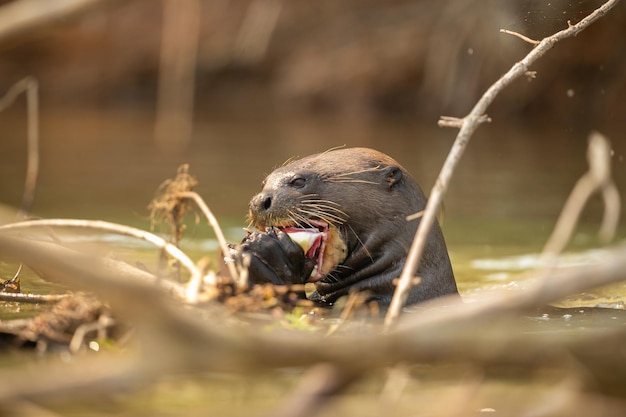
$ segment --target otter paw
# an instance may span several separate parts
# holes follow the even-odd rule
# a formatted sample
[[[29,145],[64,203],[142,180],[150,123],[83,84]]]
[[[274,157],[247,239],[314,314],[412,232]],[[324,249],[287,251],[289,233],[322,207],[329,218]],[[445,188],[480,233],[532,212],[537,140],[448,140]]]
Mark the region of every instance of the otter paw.
[[[248,266],[248,281],[252,284],[265,283],[269,282],[277,285],[296,284],[304,284],[308,279],[314,267],[314,261],[305,257],[304,251],[298,244],[291,240],[287,234],[275,228],[268,228],[266,232],[252,232],[245,237],[237,249],[235,259],[241,266],[245,255],[251,260]]]

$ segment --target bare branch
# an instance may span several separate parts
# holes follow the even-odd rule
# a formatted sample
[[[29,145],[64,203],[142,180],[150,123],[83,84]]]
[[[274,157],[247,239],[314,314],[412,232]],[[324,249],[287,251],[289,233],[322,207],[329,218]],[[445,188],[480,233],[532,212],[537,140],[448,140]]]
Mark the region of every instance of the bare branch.
[[[133,237],[147,241],[160,248],[177,260],[190,272],[191,276],[190,282],[202,281],[202,273],[188,256],[178,248],[156,235],[142,230],[127,226],[103,221],[99,221],[75,219],[44,219],[42,220],[33,220],[9,224],[0,226],[0,231],[11,231],[24,230],[42,227],[70,227],[102,230],[110,232]],[[189,298],[186,296],[187,301],[195,301],[195,298]],[[179,290],[177,295],[182,295]]]
[[[412,280],[418,268],[426,243],[429,231],[433,224],[454,171],[473,134],[485,116],[488,108],[500,92],[514,81],[527,73],[531,65],[548,51],[558,42],[566,38],[572,37],[606,14],[619,0],[609,0],[589,15],[576,24],[545,38],[520,61],[514,64],[512,68],[492,85],[479,100],[471,111],[463,120],[460,130],[446,159],[428,200],[423,217],[417,231],[388,312],[385,318],[385,324],[388,329],[399,314],[412,285]]]
[[[541,263],[545,266],[550,266],[555,261],[557,256],[561,253],[569,241],[583,209],[592,195],[597,192],[601,192],[605,202],[605,213],[600,232],[600,237],[607,242],[612,239],[615,233],[619,219],[620,207],[619,193],[611,177],[611,148],[607,138],[594,131],[590,136],[589,141],[588,154],[589,170],[579,179],[566,202],[552,234],[548,240],[543,250]]]

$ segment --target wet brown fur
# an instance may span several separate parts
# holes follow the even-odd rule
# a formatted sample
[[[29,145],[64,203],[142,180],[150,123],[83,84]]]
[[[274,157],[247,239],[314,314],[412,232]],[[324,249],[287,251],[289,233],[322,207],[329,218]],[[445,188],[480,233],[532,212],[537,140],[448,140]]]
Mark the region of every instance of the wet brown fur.
[[[407,222],[406,217],[424,209],[426,201],[423,193],[407,171],[390,157],[373,149],[361,148],[350,148],[333,150],[292,161],[276,169],[265,179],[263,191],[253,198],[250,204],[249,219],[252,225],[260,229],[270,226],[306,225],[309,219],[326,221],[347,246],[347,257],[322,280],[316,283],[318,301],[331,303],[352,290],[368,291],[373,298],[386,305],[390,302],[394,289],[393,280],[399,276],[420,219]],[[431,231],[418,273],[422,282],[410,292],[408,304],[444,295],[458,293],[445,244],[439,225],[435,224]]]

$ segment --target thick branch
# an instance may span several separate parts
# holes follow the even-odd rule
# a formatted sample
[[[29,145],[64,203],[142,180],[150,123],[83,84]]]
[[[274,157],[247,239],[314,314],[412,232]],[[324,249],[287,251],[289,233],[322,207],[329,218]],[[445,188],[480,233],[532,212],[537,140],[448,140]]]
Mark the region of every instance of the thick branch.
[[[501,291],[488,294],[485,299],[475,303],[421,310],[419,314],[405,316],[402,325],[382,337],[375,327],[339,337],[323,338],[316,334],[298,332],[274,334],[258,328],[224,326],[219,314],[209,321],[202,321],[199,314],[169,302],[164,293],[151,283],[122,271],[113,275],[102,260],[88,255],[68,252],[62,256],[44,246],[0,232],[0,255],[21,259],[28,265],[45,270],[47,275],[74,287],[91,290],[108,300],[117,315],[133,322],[143,342],[146,366],[155,366],[164,371],[235,371],[311,365],[324,362],[352,372],[363,372],[401,362],[466,360],[478,363],[522,363],[550,345],[561,344],[570,346],[591,339],[597,341],[591,333],[572,335],[573,339],[559,335],[542,334],[534,336],[505,327],[483,340],[475,329],[496,318],[505,318],[522,311],[561,299],[567,295],[624,280],[626,276],[626,247],[622,246],[607,252],[605,257],[592,265],[555,271],[550,280],[528,279],[524,287],[514,291]],[[503,347],[494,354],[493,346],[496,342]],[[491,348],[485,350],[485,343],[493,344]]]

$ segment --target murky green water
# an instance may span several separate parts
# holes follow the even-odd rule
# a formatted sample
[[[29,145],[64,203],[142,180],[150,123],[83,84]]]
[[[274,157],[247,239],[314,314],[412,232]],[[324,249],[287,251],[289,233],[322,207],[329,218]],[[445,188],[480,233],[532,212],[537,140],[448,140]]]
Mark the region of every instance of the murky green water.
[[[147,205],[161,181],[174,175],[179,164],[190,163],[192,172],[201,183],[196,189],[206,200],[226,230],[229,240],[236,242],[242,237],[248,199],[257,192],[264,175],[289,158],[340,146],[365,146],[377,148],[393,156],[408,169],[428,193],[457,131],[403,121],[372,122],[329,119],[283,119],[256,117],[234,119],[230,116],[198,117],[192,145],[179,153],[158,151],[152,144],[153,122],[151,113],[131,110],[113,112],[57,111],[51,109],[43,112],[41,127],[41,170],[33,213],[43,216],[100,219],[149,228]],[[564,201],[576,181],[586,169],[586,132],[580,132],[523,126],[502,130],[495,123],[478,130],[456,173],[446,197],[443,226],[460,290],[465,293],[509,285],[515,273],[531,267],[549,234]],[[0,143],[0,203],[17,206],[22,190],[25,155],[23,120],[19,113],[2,113],[0,119],[3,139]],[[596,247],[595,229],[602,209],[599,199],[594,199],[583,216],[583,222],[569,248],[576,252]],[[190,249],[198,256],[214,250],[213,234],[206,225],[198,225],[187,234]],[[625,143],[617,138],[614,142],[613,170],[619,189],[626,189]],[[121,243],[132,259],[156,256],[151,250],[135,242]],[[55,290],[48,283],[26,275],[22,283],[25,290],[46,292]],[[100,236],[110,248],[119,250],[121,242],[110,236]],[[11,276],[15,266],[0,264],[2,276]],[[622,227],[617,240],[626,236]]]
[[[303,155],[341,145],[375,147],[390,154],[403,164],[428,192],[452,142],[455,131],[401,123],[356,124],[334,120],[199,119],[192,146],[179,154],[158,152],[152,145],[152,118],[142,112],[97,113],[81,112],[61,113],[45,112],[42,124],[42,168],[33,211],[40,216],[102,219],[149,229],[147,205],[159,183],[175,174],[178,165],[187,161],[201,183],[197,188],[217,215],[230,242],[238,242],[242,238],[247,201],[258,190],[264,175],[293,155]],[[573,184],[586,169],[585,160],[586,134],[518,127],[504,132],[489,126],[478,131],[465,156],[446,196],[443,227],[460,292],[467,302],[487,291],[518,287],[521,273],[535,267],[538,255]],[[209,376],[167,378],[130,395],[111,399],[63,403],[59,407],[63,415],[206,415],[207,410],[217,415],[250,415],[249,410],[270,412],[290,390],[300,376],[278,372],[247,379]],[[513,410],[530,399],[538,402],[557,391],[559,378],[546,371],[537,374],[482,380],[473,369],[457,371],[451,380],[447,368],[420,369],[416,378],[410,379],[396,410],[414,413],[416,401],[436,415],[442,414],[440,401],[469,389],[474,377],[483,382],[471,403],[475,410]],[[565,299],[561,306],[569,309],[547,307],[520,317],[520,323],[532,332],[580,332],[626,323],[623,307],[626,296],[626,283]],[[0,130],[5,137],[0,143],[0,203],[16,206],[19,202],[24,168],[23,129],[19,117],[0,114]],[[60,233],[63,240],[82,248],[88,247],[154,270],[158,262],[158,252],[143,242],[108,234]],[[563,262],[571,264],[590,262],[601,254],[595,234],[602,207],[595,199],[586,213]],[[345,396],[332,411],[350,415],[379,415],[379,392],[386,375],[376,375]],[[194,260],[216,254],[216,243],[208,226],[190,226],[182,247]],[[67,289],[44,281],[26,269],[22,273],[22,291],[42,294],[63,292]],[[33,315],[45,306],[0,303],[0,320]],[[619,188],[626,189],[626,170],[623,163],[624,143],[615,143],[614,170]],[[18,265],[0,260],[0,277],[12,277]],[[3,361],[14,366],[30,358],[10,356]],[[623,226],[618,234],[618,241],[626,237]]]

